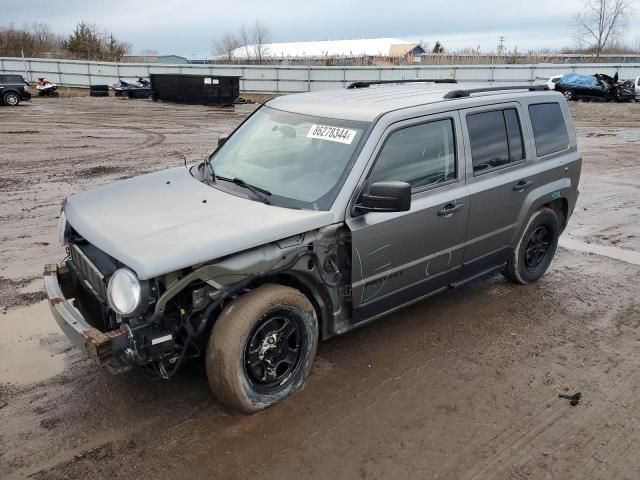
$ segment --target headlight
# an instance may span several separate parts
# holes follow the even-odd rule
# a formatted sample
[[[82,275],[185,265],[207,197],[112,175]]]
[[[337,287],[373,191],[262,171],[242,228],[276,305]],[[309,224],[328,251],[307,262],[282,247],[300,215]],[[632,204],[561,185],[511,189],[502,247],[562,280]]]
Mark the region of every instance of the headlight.
[[[61,245],[66,245],[66,238],[67,224],[66,217],[64,211],[65,210],[62,210],[59,217],[58,230],[58,239]]]
[[[148,286],[147,282],[140,282],[134,272],[126,268],[122,268],[113,273],[109,281],[107,289],[107,297],[110,307],[119,314],[125,316],[131,316],[137,313],[140,313],[148,299]]]

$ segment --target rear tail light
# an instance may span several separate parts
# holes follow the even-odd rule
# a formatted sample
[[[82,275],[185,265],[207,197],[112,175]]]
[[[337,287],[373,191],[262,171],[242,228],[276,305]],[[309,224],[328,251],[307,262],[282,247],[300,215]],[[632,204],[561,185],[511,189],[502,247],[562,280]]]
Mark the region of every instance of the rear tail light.
[[[28,93],[29,91],[29,87],[28,85],[24,85],[24,91]]]

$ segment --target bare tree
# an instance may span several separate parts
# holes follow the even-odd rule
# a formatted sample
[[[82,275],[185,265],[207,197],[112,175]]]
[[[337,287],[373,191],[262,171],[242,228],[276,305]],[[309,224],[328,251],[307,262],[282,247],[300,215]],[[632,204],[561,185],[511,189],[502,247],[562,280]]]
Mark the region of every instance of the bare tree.
[[[48,25],[40,23],[34,23],[31,25],[23,25],[20,29],[11,24],[7,27],[0,27],[0,56],[21,56],[23,52],[26,57],[49,56],[54,56],[59,55],[62,49],[63,38],[61,36],[54,34]]]
[[[250,61],[251,55],[251,51],[252,35],[247,27],[243,23],[240,27],[238,34],[238,39],[240,46],[244,48],[245,52],[246,59]]]
[[[589,50],[598,58],[606,50],[616,43],[626,28],[635,0],[584,0],[584,11],[575,16],[576,39],[580,48]]]
[[[232,32],[225,32],[220,39],[214,42],[214,47],[216,52],[218,56],[222,58],[228,62],[232,62],[235,54],[235,50],[241,46],[237,36]]]
[[[251,37],[254,53],[259,64],[262,63],[263,57],[269,53],[267,45],[271,40],[271,32],[269,27],[264,23],[258,20],[257,19],[251,33]]]
[[[61,36],[54,33],[49,25],[42,23],[33,22],[31,25],[30,29],[35,41],[35,50],[42,53],[52,53],[56,50],[59,50],[62,46],[63,40]]]

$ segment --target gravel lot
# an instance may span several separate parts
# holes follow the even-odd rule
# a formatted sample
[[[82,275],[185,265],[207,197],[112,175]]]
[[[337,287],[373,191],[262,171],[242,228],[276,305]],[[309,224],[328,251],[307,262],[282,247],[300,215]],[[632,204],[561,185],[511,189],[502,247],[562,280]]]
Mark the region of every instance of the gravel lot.
[[[71,346],[55,325],[43,296],[40,275],[43,264],[59,261],[63,255],[56,239],[57,218],[63,197],[103,183],[200,159],[213,147],[218,136],[231,130],[253,107],[225,109],[86,97],[80,98],[40,99],[13,109],[0,108],[0,359],[0,478],[60,479],[65,478],[297,478],[596,479],[600,478],[637,479],[640,468],[640,153],[640,104],[572,104],[584,160],[580,200],[549,273],[535,285],[516,286],[497,276],[433,298],[365,327],[321,344],[312,374],[303,390],[281,404],[251,417],[221,408],[209,393],[202,365],[189,365],[171,382],[148,380],[141,371],[115,377],[97,368]],[[557,394],[583,392],[583,401],[573,408]]]

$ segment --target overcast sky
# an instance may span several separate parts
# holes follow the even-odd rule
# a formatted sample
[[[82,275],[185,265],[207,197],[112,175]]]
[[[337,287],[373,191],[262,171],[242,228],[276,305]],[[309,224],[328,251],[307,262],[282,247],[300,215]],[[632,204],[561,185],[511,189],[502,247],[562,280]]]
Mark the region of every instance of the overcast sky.
[[[359,38],[392,37],[411,41],[423,40],[432,45],[439,39],[448,50],[479,46],[486,51],[495,50],[498,35],[505,35],[506,48],[523,50],[542,48],[559,48],[573,44],[571,22],[583,2],[579,0],[539,0],[526,2],[510,0],[465,0],[433,2],[413,0],[398,2],[387,0],[223,0],[112,0],[104,2],[81,0],[56,0],[47,6],[17,0],[7,2],[1,9],[0,26],[36,21],[49,24],[57,33],[68,34],[80,20],[96,23],[113,32],[118,39],[133,43],[133,54],[151,48],[163,54],[173,53],[189,57],[209,57],[213,52],[212,41],[227,30],[236,30],[243,22],[248,24],[258,19],[270,26],[273,42],[350,39]],[[630,44],[640,40],[640,11],[630,21],[627,37]]]

